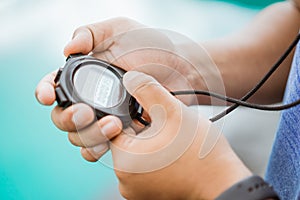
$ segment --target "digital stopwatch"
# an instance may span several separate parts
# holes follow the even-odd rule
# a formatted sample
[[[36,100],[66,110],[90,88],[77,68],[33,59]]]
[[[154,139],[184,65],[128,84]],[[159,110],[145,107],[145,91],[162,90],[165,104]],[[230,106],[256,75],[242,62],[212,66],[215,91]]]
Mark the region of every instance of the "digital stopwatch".
[[[122,78],[125,73],[125,71],[113,65],[88,55],[76,54],[75,55],[71,55],[67,58],[65,66],[59,70],[55,79],[56,87],[55,86],[56,100],[59,106],[65,108],[73,104],[80,103],[86,103],[94,109],[97,119],[99,119],[107,115],[114,115],[120,118],[123,124],[123,127],[127,127],[131,123],[133,119],[138,119],[143,125],[149,125],[141,117],[143,111],[141,107],[137,102],[126,90],[122,83]]]

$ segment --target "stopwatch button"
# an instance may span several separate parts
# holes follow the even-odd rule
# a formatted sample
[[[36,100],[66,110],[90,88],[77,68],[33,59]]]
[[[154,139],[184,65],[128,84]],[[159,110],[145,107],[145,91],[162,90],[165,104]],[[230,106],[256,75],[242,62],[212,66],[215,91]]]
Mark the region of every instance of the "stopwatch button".
[[[67,106],[69,102],[64,93],[60,87],[56,87],[55,90],[56,96],[56,100],[58,104],[58,106],[63,107]]]
[[[57,83],[59,81],[61,74],[63,70],[63,68],[60,68],[57,73],[56,78],[55,76],[54,82]]]
[[[68,59],[79,57],[84,55],[82,53],[78,53],[76,54],[71,54],[67,57],[66,61],[70,60]]]

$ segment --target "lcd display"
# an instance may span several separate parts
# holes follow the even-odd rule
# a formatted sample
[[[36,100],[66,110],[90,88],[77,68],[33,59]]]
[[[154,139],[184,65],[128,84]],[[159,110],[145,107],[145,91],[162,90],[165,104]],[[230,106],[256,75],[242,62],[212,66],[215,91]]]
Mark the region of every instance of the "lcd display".
[[[119,78],[112,72],[106,68],[98,65],[89,64],[84,66],[77,70],[75,74],[73,79],[75,88],[77,92],[83,100],[88,102],[95,106],[108,108],[113,107],[117,105],[122,101],[125,91],[120,82]]]

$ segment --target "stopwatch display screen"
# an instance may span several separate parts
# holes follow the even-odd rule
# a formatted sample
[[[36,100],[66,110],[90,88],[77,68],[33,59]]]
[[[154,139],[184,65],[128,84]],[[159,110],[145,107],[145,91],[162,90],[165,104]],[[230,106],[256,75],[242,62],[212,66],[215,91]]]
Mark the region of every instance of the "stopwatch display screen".
[[[73,79],[74,85],[76,91],[84,101],[91,103],[96,107],[100,107],[109,108],[113,107],[119,104],[123,99],[125,95],[125,90],[122,86],[118,77],[112,72],[106,68],[101,66],[92,64],[88,64],[80,68],[76,71]]]

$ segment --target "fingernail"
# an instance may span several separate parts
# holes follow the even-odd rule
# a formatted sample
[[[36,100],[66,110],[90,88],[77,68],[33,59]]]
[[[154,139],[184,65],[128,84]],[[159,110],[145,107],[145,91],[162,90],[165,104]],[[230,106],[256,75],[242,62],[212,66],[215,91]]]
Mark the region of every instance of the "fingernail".
[[[132,80],[134,80],[134,79],[142,74],[143,74],[143,73],[136,71],[130,71],[126,73],[125,72],[123,79],[124,81],[129,82]]]
[[[52,102],[55,97],[52,95],[54,95],[53,88],[51,85],[48,84],[44,84],[40,86],[36,96],[37,96],[37,100],[42,104],[46,104],[50,102]]]
[[[110,140],[111,139],[117,135],[122,129],[122,124],[118,123],[113,117],[109,116],[105,117],[107,118],[103,118],[103,120],[99,122],[101,123],[100,125],[101,131],[104,136],[106,136],[106,138]]]
[[[108,149],[108,145],[106,143],[102,143],[102,144],[95,146],[92,148],[95,153],[100,153]]]
[[[143,79],[139,79],[137,78],[141,76],[144,74],[136,71],[130,71],[126,73],[125,74],[123,77],[123,83],[128,92],[131,93],[141,84],[142,81],[143,83]]]
[[[91,108],[86,105],[74,105],[74,113],[72,119],[73,123],[79,128],[81,128],[88,125],[92,122],[93,122],[94,116],[93,112],[92,112]]]
[[[113,120],[109,120],[109,121],[105,123],[105,124],[101,126],[101,130],[102,134],[108,138],[108,139],[112,139],[112,137],[121,129],[117,126],[119,125]]]

